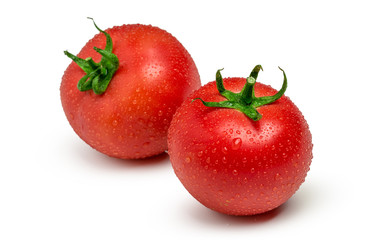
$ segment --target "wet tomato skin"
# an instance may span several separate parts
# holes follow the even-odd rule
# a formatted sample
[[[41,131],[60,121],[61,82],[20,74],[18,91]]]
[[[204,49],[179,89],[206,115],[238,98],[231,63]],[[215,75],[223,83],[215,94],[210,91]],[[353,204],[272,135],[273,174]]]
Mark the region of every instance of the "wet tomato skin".
[[[176,110],[191,92],[200,87],[200,79],[198,71],[190,55],[178,40],[167,32],[159,28],[147,25],[129,25],[117,26],[106,30],[113,40],[113,53],[119,58],[119,66],[104,94],[98,95],[91,91],[80,92],[77,88],[77,82],[86,74],[75,62],[71,63],[64,73],[60,89],[62,105],[68,121],[78,136],[96,150],[113,157],[125,159],[132,159],[148,157],[164,152],[167,148],[167,131],[172,118]],[[106,44],[105,34],[99,33],[85,45],[77,56],[84,59],[90,57],[96,62],[101,61],[101,55],[96,52],[93,47],[104,49]]]
[[[263,117],[258,121],[253,121],[242,113],[233,109],[205,107],[199,100],[191,101],[196,98],[201,98],[205,101],[219,102],[225,100],[217,91],[215,82],[211,82],[193,93],[176,112],[169,130],[168,142],[170,159],[175,173],[189,193],[205,206],[216,211],[231,215],[252,215],[261,213],[274,209],[288,200],[298,189],[306,177],[312,158],[312,137],[307,123],[302,114],[289,98],[284,96],[274,103],[256,108]],[[239,93],[246,81],[244,78],[225,78],[224,83],[226,89]],[[274,95],[277,91],[266,85],[256,82],[254,94],[258,97]]]

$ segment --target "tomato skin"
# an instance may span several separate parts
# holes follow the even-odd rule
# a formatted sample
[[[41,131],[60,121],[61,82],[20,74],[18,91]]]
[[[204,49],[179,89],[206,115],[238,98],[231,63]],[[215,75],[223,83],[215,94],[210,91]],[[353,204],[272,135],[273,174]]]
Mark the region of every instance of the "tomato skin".
[[[199,100],[191,101],[196,98],[200,98],[205,101],[216,102],[225,100],[217,90],[215,82],[211,82],[193,93],[178,109],[169,128],[168,142],[170,159],[175,173],[189,193],[205,206],[216,211],[231,215],[252,215],[261,213],[274,209],[286,201],[298,190],[299,186],[303,183],[309,169],[312,158],[312,137],[307,123],[302,114],[289,98],[284,96],[274,103],[256,108],[263,117],[258,121],[253,121],[242,113],[234,109],[205,107]],[[222,80],[226,89],[236,92],[240,92],[246,82],[245,78],[227,78]],[[255,96],[259,97],[273,95],[278,91],[260,83],[255,83]]]
[[[113,157],[125,159],[132,159],[148,157],[161,153],[167,149],[167,131],[172,118],[176,110],[191,92],[200,87],[200,79],[198,71],[191,57],[187,51],[177,39],[167,32],[159,28],[147,25],[128,25],[118,26],[105,30],[111,36],[113,43],[113,53],[119,58],[119,66],[104,94],[98,95],[91,91],[80,92],[77,88],[77,82],[86,74],[76,63],[72,62],[64,73],[60,89],[62,105],[68,121],[78,136],[96,150]],[[106,44],[105,34],[99,33],[85,45],[77,56],[81,58],[91,57],[96,62],[101,61],[101,55],[96,52],[93,47],[104,49]]]

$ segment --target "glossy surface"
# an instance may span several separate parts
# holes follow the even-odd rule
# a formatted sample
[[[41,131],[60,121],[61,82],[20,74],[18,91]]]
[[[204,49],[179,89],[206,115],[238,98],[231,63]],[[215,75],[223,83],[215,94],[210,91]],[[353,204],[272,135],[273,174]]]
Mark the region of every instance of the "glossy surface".
[[[175,111],[189,94],[200,86],[200,78],[196,67],[190,55],[177,39],[167,32],[156,27],[141,25],[123,25],[106,30],[110,35],[114,44],[113,53],[117,55],[120,64],[119,68],[113,77],[106,92],[102,95],[96,95],[92,91],[80,92],[77,88],[77,81],[86,74],[73,61],[63,75],[61,86],[61,99],[63,108],[68,119],[75,132],[88,144],[99,151],[113,157],[128,159],[135,158],[142,158],[158,154],[167,149],[167,131],[173,115]],[[100,54],[96,53],[92,47],[104,48],[106,43],[105,36],[102,33],[98,34],[85,45],[78,56],[82,58],[92,57],[94,61],[99,62],[101,58]]]
[[[261,120],[255,122],[237,110],[205,107],[200,101],[191,102],[194,98],[199,97],[206,101],[220,101],[225,100],[217,91],[215,82],[211,82],[192,94],[178,110],[169,129],[169,155],[175,173],[188,191],[199,201],[206,206],[216,211],[232,215],[251,215],[266,212],[279,206],[290,198],[304,181],[312,159],[312,137],[305,119],[299,110],[288,98],[284,96],[272,104],[259,107],[258,111],[264,116]],[[224,80],[224,87],[234,92],[239,92],[245,84],[245,78],[232,78]],[[255,84],[255,93],[257,97],[274,95],[277,91],[260,83]]]

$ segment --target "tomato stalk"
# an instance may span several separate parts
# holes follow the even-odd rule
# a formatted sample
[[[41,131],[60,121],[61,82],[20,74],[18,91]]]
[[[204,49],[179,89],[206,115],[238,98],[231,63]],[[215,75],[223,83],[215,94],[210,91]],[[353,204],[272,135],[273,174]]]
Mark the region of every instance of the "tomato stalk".
[[[247,79],[245,85],[240,93],[234,93],[228,90],[226,90],[223,84],[223,79],[221,73],[223,69],[219,69],[216,74],[216,82],[217,88],[220,94],[227,99],[227,101],[215,102],[205,102],[200,98],[196,98],[192,101],[199,100],[206,106],[211,107],[232,108],[240,111],[253,120],[256,121],[260,120],[262,116],[256,109],[261,106],[272,103],[282,97],[286,90],[287,86],[287,80],[286,75],[283,69],[279,68],[283,73],[284,79],[282,87],[275,95],[271,96],[260,97],[256,97],[254,93],[254,87],[260,70],[263,70],[261,65],[257,65],[252,71]]]
[[[99,28],[91,17],[90,19],[93,21],[95,27],[106,36],[106,44],[105,49],[101,49],[94,47],[95,51],[102,55],[101,61],[98,63],[94,62],[92,58],[82,59],[72,54],[67,51],[64,51],[65,55],[72,59],[86,74],[85,76],[80,79],[76,87],[81,91],[93,90],[97,94],[101,94],[105,92],[114,74],[117,70],[119,66],[119,61],[116,55],[112,53],[113,45],[112,40],[109,34]]]

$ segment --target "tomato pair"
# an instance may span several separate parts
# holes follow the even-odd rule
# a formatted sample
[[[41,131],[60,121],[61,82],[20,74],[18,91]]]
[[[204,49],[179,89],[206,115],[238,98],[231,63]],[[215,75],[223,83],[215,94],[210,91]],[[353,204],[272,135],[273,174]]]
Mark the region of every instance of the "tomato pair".
[[[103,31],[94,23],[100,32],[86,44],[77,56],[65,51],[65,54],[73,60],[65,72],[61,84],[61,97],[63,109],[74,131],[88,144],[99,151],[110,156],[125,159],[149,157],[168,150],[175,173],[185,187],[196,199],[209,208],[223,213],[235,215],[250,215],[264,212],[276,208],[290,198],[304,181],[312,159],[312,139],[307,123],[302,114],[289,98],[283,96],[287,86],[287,79],[283,70],[284,83],[280,91],[256,82],[261,66],[257,65],[247,78],[222,78],[221,70],[217,70],[216,81],[202,87],[196,66],[188,52],[177,39],[167,32],[156,27],[136,24],[119,26]]]

